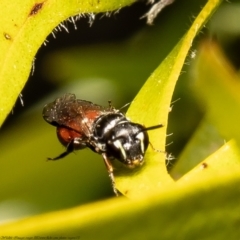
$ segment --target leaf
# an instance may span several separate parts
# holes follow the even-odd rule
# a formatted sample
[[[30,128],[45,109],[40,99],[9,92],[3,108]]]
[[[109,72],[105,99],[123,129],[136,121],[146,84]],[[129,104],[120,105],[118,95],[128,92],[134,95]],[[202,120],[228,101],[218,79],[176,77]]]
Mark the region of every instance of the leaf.
[[[172,96],[174,89],[189,50],[196,35],[206,22],[217,6],[222,1],[209,1],[195,20],[187,33],[167,57],[151,75],[132,103],[127,114],[132,120],[148,126],[153,126],[161,123],[164,124],[164,128],[157,130],[149,131],[150,141],[155,148],[164,151],[166,145],[165,141],[167,134],[166,132],[167,128],[168,115],[170,108]],[[115,171],[117,189],[125,195],[130,198],[138,199],[141,195],[151,194],[158,190],[168,186],[172,181],[172,180],[167,172],[165,164],[165,154],[155,152],[149,147],[145,158],[146,162],[145,166],[140,171],[132,173],[119,167]]]
[[[195,79],[194,89],[196,94],[199,98],[200,102],[206,109],[206,115],[201,124],[191,139],[182,153],[177,164],[172,171],[171,175],[177,178],[188,171],[199,162],[202,161],[226,141],[233,138],[239,145],[240,135],[239,129],[240,113],[240,99],[239,95],[240,87],[240,80],[237,72],[232,67],[224,55],[216,42],[212,41],[205,41],[201,43],[195,63],[192,70],[194,81]],[[221,157],[219,162],[224,161]],[[230,163],[232,158],[228,158]]]
[[[197,128],[195,132],[189,141],[179,157],[176,163],[171,171],[171,175],[175,180],[181,177],[202,161],[211,154],[221,147],[224,143],[224,138],[220,134],[218,130],[209,118],[208,116],[205,116]]]
[[[141,238],[156,239],[181,239],[190,240],[194,239],[198,240],[213,238],[217,240],[229,238],[230,239],[237,239],[240,233],[240,229],[236,227],[239,221],[240,182],[239,168],[228,174],[215,176],[210,174],[207,178],[198,178],[198,181],[186,181],[174,188],[166,189],[160,194],[153,196],[147,196],[134,202],[119,198],[89,205],[42,215],[23,220],[0,227],[0,231],[3,236],[34,237],[68,239],[95,239],[97,235],[97,239],[137,239]],[[218,154],[224,153],[228,155],[229,151],[234,154],[234,142],[230,142],[228,147],[223,147]],[[239,162],[239,152],[236,156]],[[201,169],[202,173],[208,169]],[[230,149],[232,144],[233,151]],[[223,216],[227,216],[227,220]]]
[[[192,183],[202,181],[207,178],[208,182],[208,185],[215,184],[214,178],[223,178],[226,176],[230,175],[235,172],[240,172],[240,153],[239,148],[237,144],[234,140],[231,140],[216,151],[210,155],[190,171],[177,181],[177,185],[184,185],[189,184],[189,180]]]
[[[63,21],[69,18],[69,17],[86,13],[95,13],[113,11],[121,8],[134,2],[134,0],[113,0],[109,1],[105,0],[81,1],[72,0],[70,1],[56,0],[38,1],[34,0],[16,1],[10,2],[6,0],[0,2],[0,9],[4,10],[1,15],[0,20],[0,33],[1,31],[0,46],[1,51],[0,60],[0,97],[0,126],[1,126],[6,117],[12,109],[28,78],[37,51],[47,37],[53,30],[57,26]]]
[[[202,43],[199,52],[199,56],[196,61],[195,71],[199,73],[195,76],[196,86],[199,92],[202,96],[202,104],[205,104],[209,117],[220,133],[228,140],[234,138],[239,144],[240,138],[240,132],[239,128],[240,116],[240,95],[239,97],[240,85],[239,76],[228,62],[224,56],[217,43],[212,41]]]
[[[32,236],[49,238],[56,237],[60,238],[91,239],[136,239],[144,238],[153,239],[200,239],[206,239],[213,235],[215,239],[233,239],[240,234],[236,227],[239,221],[239,174],[239,170],[233,171],[222,178],[210,174],[205,179],[198,178],[198,181],[189,181],[184,184],[172,184],[164,165],[157,169],[155,167],[148,171],[148,160],[144,170],[139,176],[146,170],[146,183],[153,177],[153,183],[149,181],[152,186],[144,186],[143,191],[139,188],[139,181],[135,181],[135,176],[132,176],[133,181],[127,184],[128,175],[117,179],[117,185],[123,193],[127,193],[134,201],[118,198],[90,205],[42,215],[0,226],[0,231],[3,236],[17,236],[21,237]],[[156,119],[167,125],[167,118],[173,90],[188,51],[196,34],[220,1],[209,1],[196,19],[191,29],[175,48],[169,56],[152,75],[133,103],[128,114],[134,121],[138,121],[148,126],[155,124]],[[161,142],[157,141],[158,131],[150,131],[150,138],[154,146],[162,150],[165,144],[166,128],[158,130],[162,133]],[[155,152],[151,163],[149,159],[149,168],[155,164],[159,164],[159,154]],[[236,147],[231,149],[237,161],[239,154],[234,154]],[[157,185],[157,174],[159,176],[158,180],[161,184]],[[155,171],[151,177],[147,175]],[[228,216],[227,220],[221,216]],[[164,178],[167,182],[161,182]],[[147,114],[142,114],[142,110]],[[149,156],[153,154],[149,151]],[[224,232],[218,230],[222,228]],[[225,158],[229,157],[226,153]]]

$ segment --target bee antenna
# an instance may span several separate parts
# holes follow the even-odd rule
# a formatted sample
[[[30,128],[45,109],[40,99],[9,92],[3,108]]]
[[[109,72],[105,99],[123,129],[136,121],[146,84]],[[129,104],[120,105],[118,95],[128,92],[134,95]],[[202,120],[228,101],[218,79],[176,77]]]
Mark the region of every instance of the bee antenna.
[[[157,125],[149,127],[143,129],[142,131],[147,131],[156,129],[160,128],[164,126],[163,124],[158,124],[160,125]]]
[[[161,124],[158,124],[160,125],[156,125],[149,127],[141,129],[140,131],[136,133],[136,135],[140,133],[141,132],[146,132],[147,131],[156,129],[161,128],[165,125]]]

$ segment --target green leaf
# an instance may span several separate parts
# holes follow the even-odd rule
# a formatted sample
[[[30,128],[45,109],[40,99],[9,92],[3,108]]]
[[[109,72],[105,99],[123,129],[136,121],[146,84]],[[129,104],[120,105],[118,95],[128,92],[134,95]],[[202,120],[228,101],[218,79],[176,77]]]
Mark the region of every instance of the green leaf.
[[[0,60],[0,107],[0,126],[1,126],[6,117],[12,109],[28,78],[37,51],[42,44],[55,27],[68,18],[80,14],[105,12],[117,10],[134,2],[134,0],[113,0],[109,1],[105,0],[97,1],[78,1],[74,0],[68,1],[59,0],[37,1],[36,0],[14,1],[10,2],[6,0],[0,2],[0,9],[4,9],[0,17],[0,33],[1,31],[0,46],[1,51]]]
[[[209,1],[195,20],[187,33],[167,57],[151,75],[132,103],[127,114],[132,120],[148,126],[153,126],[161,123],[165,126],[159,130],[149,131],[150,141],[155,149],[165,151],[165,141],[167,134],[166,129],[167,131],[168,114],[170,110],[172,97],[175,86],[180,74],[187,55],[192,45],[192,43],[196,35],[206,22],[217,6],[222,1]],[[137,172],[132,173],[119,167],[115,170],[116,180],[116,185],[118,190],[128,197],[136,199],[147,194],[153,193],[159,189],[166,187],[173,181],[167,172],[165,164],[165,154],[154,152],[154,150],[149,147],[145,158],[146,162],[145,166]]]
[[[228,62],[217,44],[211,41],[202,43],[199,51],[199,55],[196,61],[194,70],[198,73],[195,77],[196,83],[196,87],[201,95],[203,100],[202,104],[205,104],[207,111],[208,115],[212,122],[217,128],[222,135],[228,140],[234,137],[239,144],[240,142],[240,132],[239,128],[240,116],[240,94],[239,96],[240,88],[240,80],[238,75],[232,67]]]
[[[177,181],[177,185],[184,185],[195,182],[203,181],[205,178],[206,182],[208,179],[208,185],[215,184],[214,178],[223,178],[226,176],[230,175],[235,172],[240,172],[240,152],[239,148],[237,144],[234,140],[231,140],[216,151],[210,155],[181,178]]]
[[[209,118],[208,116],[204,117],[191,138],[184,149],[181,153],[174,167],[171,171],[171,175],[175,180],[181,177],[202,161],[207,157],[214,152],[224,144],[224,139],[219,133],[218,129],[216,127]]]
[[[116,173],[117,188],[135,201],[129,201],[119,198],[90,205],[42,215],[11,223],[0,226],[1,235],[10,236],[29,237],[33,236],[40,237],[55,236],[59,238],[92,239],[98,238],[107,239],[139,239],[143,238],[154,239],[160,238],[165,239],[205,239],[214,234],[214,239],[233,239],[240,234],[236,227],[239,220],[239,182],[239,168],[225,174],[223,179],[210,172],[206,178],[201,179],[201,175],[193,181],[190,180],[174,185],[166,172],[164,154],[154,152],[149,148],[146,164],[139,174],[121,177],[120,174],[124,174],[123,170]],[[150,132],[150,138],[154,147],[163,151],[165,144],[167,121],[173,90],[190,47],[195,36],[221,1],[209,1],[195,20],[189,31],[160,66],[151,76],[132,104],[128,114],[131,119],[150,126],[160,123],[166,124],[164,128]],[[234,156],[237,164],[239,153],[234,143],[230,143],[229,147],[225,153],[220,149],[216,156],[223,155],[226,160],[230,156]],[[228,221],[221,216],[228,214]],[[208,161],[206,166],[211,166],[212,162]],[[218,230],[224,228],[224,233]]]
[[[201,161],[202,161],[228,140],[234,138],[239,145],[240,135],[239,127],[240,115],[240,99],[239,95],[240,87],[240,80],[238,75],[232,67],[224,55],[216,42],[212,41],[205,41],[201,43],[195,63],[192,70],[195,83],[194,85],[196,94],[199,98],[200,102],[206,109],[206,115],[202,122],[182,153],[177,163],[171,173],[172,176],[176,179],[180,177]],[[219,162],[224,161],[219,155]],[[228,157],[229,162],[231,162],[231,157]]]
[[[185,178],[177,187],[166,189],[160,194],[153,196],[147,196],[134,202],[119,198],[85,206],[42,215],[23,220],[0,227],[0,231],[3,236],[33,237],[36,236],[44,238],[49,237],[80,239],[123,239],[139,239],[143,238],[152,239],[181,239],[190,240],[194,239],[198,240],[213,238],[217,240],[229,238],[230,239],[237,239],[240,233],[240,229],[236,227],[239,221],[240,182],[239,173],[239,167],[233,171],[229,172],[224,172],[224,164],[221,172],[216,175],[211,169],[217,161],[213,155],[213,159],[208,161],[209,165],[205,168],[199,168],[198,173],[194,172],[199,177],[197,181],[193,181],[189,178]],[[218,155],[224,154],[225,158],[231,155],[239,162],[239,152],[235,153],[235,142],[231,142],[218,151]],[[206,171],[211,171],[207,176],[202,178]],[[227,220],[223,216],[227,216]]]

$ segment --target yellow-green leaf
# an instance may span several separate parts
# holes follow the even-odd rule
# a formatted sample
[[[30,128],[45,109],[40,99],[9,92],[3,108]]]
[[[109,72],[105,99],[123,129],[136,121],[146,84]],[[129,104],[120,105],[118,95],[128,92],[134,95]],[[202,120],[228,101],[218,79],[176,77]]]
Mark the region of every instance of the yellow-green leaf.
[[[240,120],[240,80],[238,75],[227,61],[218,45],[212,41],[202,43],[199,51],[199,55],[196,61],[195,70],[198,74],[195,74],[196,85],[198,92],[202,97],[202,104],[205,104],[207,113],[212,122],[218,129],[221,134],[228,140],[234,137],[239,144],[240,136],[239,124]]]
[[[105,0],[97,1],[79,1],[73,0],[69,1],[57,0],[38,1],[34,0],[16,1],[10,1],[4,0],[0,2],[1,15],[0,13],[0,34],[1,32],[0,45],[1,52],[0,59],[0,126],[13,107],[27,80],[32,67],[33,62],[38,49],[43,43],[48,35],[63,21],[72,16],[83,14],[105,12],[117,10],[134,2],[134,0],[115,0],[109,1]]]
[[[149,131],[150,141],[154,148],[165,152],[165,141],[167,134],[167,127],[168,115],[170,108],[172,96],[174,89],[187,55],[192,45],[192,43],[196,35],[206,22],[221,1],[209,1],[196,18],[191,27],[184,37],[179,42],[167,57],[151,75],[134,100],[129,109],[127,115],[133,120],[143,124],[146,126],[151,126],[159,124],[164,124],[164,127],[158,130]],[[172,180],[167,172],[165,164],[165,154],[155,152],[150,146],[146,156],[146,165],[138,172],[130,173],[129,171],[122,169],[116,171],[116,182],[118,190],[127,196],[136,199],[147,194],[149,194],[168,186]]]

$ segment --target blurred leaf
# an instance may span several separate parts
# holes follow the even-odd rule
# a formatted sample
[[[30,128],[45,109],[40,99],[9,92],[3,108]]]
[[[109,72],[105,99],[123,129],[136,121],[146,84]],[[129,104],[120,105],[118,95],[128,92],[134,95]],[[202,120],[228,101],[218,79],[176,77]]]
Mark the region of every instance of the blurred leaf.
[[[201,105],[205,106],[206,111],[206,115],[202,122],[182,153],[171,174],[176,179],[180,177],[201,161],[202,161],[227,140],[234,138],[239,145],[240,135],[239,127],[240,115],[240,98],[239,94],[240,90],[240,79],[237,72],[233,68],[225,57],[217,43],[213,41],[204,41],[200,46],[192,71],[192,76],[195,80],[194,88],[196,95],[199,99]]]
[[[50,0],[41,2],[34,0],[25,0],[23,5],[23,1],[14,1],[10,2],[6,0],[0,2],[0,9],[4,10],[1,15],[0,20],[0,31],[3,35],[0,39],[0,50],[1,48],[0,63],[1,68],[0,71],[0,96],[0,127],[4,120],[11,110],[27,80],[34,60],[34,57],[38,49],[56,26],[71,16],[86,13],[96,13],[117,10],[134,2],[134,0],[114,0],[108,1],[104,0],[98,1],[70,1]]]
[[[202,96],[202,104],[206,104],[207,111],[209,118],[212,122],[217,128],[220,133],[227,139],[235,138],[239,144],[240,138],[240,131],[239,127],[240,117],[240,80],[238,75],[233,69],[227,61],[220,49],[216,43],[211,41],[207,42],[205,41],[201,46],[199,51],[199,55],[196,61],[194,70],[198,74],[195,74],[196,86],[200,95]]]
[[[194,182],[189,181],[175,188],[172,188],[154,196],[143,198],[134,202],[123,199],[116,199],[93,204],[87,206],[41,215],[3,226],[0,226],[0,231],[3,236],[16,236],[21,237],[32,236],[47,237],[45,236],[79,239],[119,239],[140,239],[144,238],[151,239],[181,239],[190,240],[194,239],[199,240],[212,238],[216,240],[233,239],[238,239],[240,231],[238,227],[239,217],[240,186],[239,171],[234,171],[222,178],[213,176]],[[223,216],[227,216],[227,220]]]
[[[176,180],[189,171],[198,164],[224,144],[224,139],[219,133],[217,128],[213,124],[210,119],[206,116],[200,123],[192,137],[189,141],[179,157],[176,163],[171,171],[171,176]]]
[[[216,151],[210,155],[190,171],[177,181],[177,185],[186,185],[190,183],[197,182],[205,180],[209,180],[207,185],[215,184],[214,176],[216,179],[223,178],[235,172],[240,172],[240,151],[238,146],[234,140],[231,140]]]
[[[70,207],[105,198],[109,196],[113,196],[111,185],[102,158],[89,150],[80,151],[70,155],[67,159],[55,162],[47,161],[47,157],[53,157],[65,150],[56,137],[56,130],[44,122],[41,115],[41,110],[44,102],[39,107],[27,112],[18,118],[17,124],[6,130],[1,132],[1,137],[0,141],[1,149],[0,172],[0,222],[5,220],[23,216],[36,214],[42,212],[57,210]],[[19,216],[15,213],[9,214],[7,210],[5,217],[2,211],[2,204],[11,201],[20,201],[31,208]],[[10,209],[13,208],[21,209],[22,205],[12,202]]]

